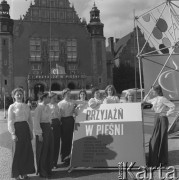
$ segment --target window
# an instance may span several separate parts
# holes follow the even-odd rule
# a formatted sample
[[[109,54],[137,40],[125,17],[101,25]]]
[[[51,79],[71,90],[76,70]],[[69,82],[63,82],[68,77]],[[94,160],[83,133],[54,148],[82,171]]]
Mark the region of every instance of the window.
[[[41,65],[39,64],[32,64],[32,70],[41,70]]]
[[[46,6],[46,0],[42,0],[41,3],[42,6]]]
[[[32,39],[30,41],[30,60],[33,61],[40,61],[41,59],[41,43],[40,39],[36,38]]]
[[[50,7],[55,7],[56,5],[55,1],[54,0],[50,0]]]
[[[74,71],[77,70],[77,65],[71,64],[68,66],[68,68],[70,71]]]
[[[63,7],[64,5],[64,4],[63,0],[59,0],[59,7]]]
[[[51,40],[49,44],[50,44],[50,48],[48,49],[50,49],[49,56],[50,60],[53,61],[58,61],[59,59],[59,41],[57,40]]]
[[[70,62],[76,62],[77,60],[77,43],[76,39],[68,39],[67,42],[67,61]]]
[[[1,40],[3,41],[3,45],[5,46],[6,44],[6,39]]]
[[[64,12],[59,12],[59,19],[64,19],[65,15],[64,17]]]

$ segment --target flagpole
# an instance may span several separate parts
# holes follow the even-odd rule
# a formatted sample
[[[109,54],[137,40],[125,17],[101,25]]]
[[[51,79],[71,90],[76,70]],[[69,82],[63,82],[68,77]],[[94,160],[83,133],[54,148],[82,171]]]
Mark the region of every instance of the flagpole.
[[[138,27],[136,26],[135,25],[137,37],[137,47],[138,53],[136,57],[138,58],[139,68],[139,74],[140,82],[141,96],[141,102],[143,100],[143,96],[142,91],[143,87],[142,86],[142,79],[141,64],[141,59],[140,52],[141,54],[140,49],[139,42]],[[134,20],[136,21],[136,16]]]
[[[50,33],[49,46],[49,92],[51,92],[51,33],[52,35],[51,28],[51,0],[50,1],[50,17],[49,15],[50,21]]]
[[[134,58],[135,72],[135,87],[136,91],[135,95],[134,99],[135,97],[135,103],[137,99],[137,77],[136,64],[136,56],[133,56]],[[134,32],[133,30],[134,34],[134,37],[133,35],[134,39],[134,45],[133,50],[134,48],[134,55],[135,53],[136,45],[135,40],[136,42],[136,32],[135,19],[135,9],[133,10],[134,24]]]

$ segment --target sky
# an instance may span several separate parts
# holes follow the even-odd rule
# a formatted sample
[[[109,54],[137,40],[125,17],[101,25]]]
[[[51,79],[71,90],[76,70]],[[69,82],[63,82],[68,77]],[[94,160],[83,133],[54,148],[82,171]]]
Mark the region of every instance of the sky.
[[[150,9],[163,2],[167,0],[69,0],[71,4],[73,4],[77,13],[80,18],[85,18],[88,24],[90,15],[89,13],[95,1],[96,5],[100,11],[101,22],[104,24],[104,35],[106,38],[111,37],[117,38],[121,38],[130,32],[131,32],[134,27],[134,14],[137,16],[149,9]],[[26,12],[30,4],[34,0],[7,0],[7,2],[11,5],[10,14],[12,19],[19,19],[20,15],[23,16]]]

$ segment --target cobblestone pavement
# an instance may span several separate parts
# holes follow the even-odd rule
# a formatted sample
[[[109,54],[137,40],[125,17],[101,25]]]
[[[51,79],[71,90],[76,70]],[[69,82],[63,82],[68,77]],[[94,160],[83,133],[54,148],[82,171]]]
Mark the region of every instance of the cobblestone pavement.
[[[70,173],[67,172],[67,169],[63,168],[59,168],[54,171],[51,179],[60,179],[69,180],[73,179],[80,180],[117,180],[118,178],[118,170],[77,170],[73,171]],[[3,111],[0,111],[0,180],[10,180],[11,162],[12,158],[11,153],[11,139],[10,135],[7,130],[7,122],[8,121],[4,120],[4,115]],[[176,177],[179,176],[179,172],[178,174],[179,168],[179,137],[169,137],[169,164],[168,169],[163,170],[162,172],[162,176],[165,177],[165,175],[169,172],[173,169],[169,169],[169,166],[174,166],[176,169]],[[145,142],[145,148],[146,154],[148,151],[148,142],[152,132],[153,126],[153,118],[154,116],[152,112],[148,110],[144,112],[144,128],[145,136],[144,134]],[[157,170],[153,172],[153,179],[158,180],[160,175],[159,170],[158,172]],[[38,180],[43,178],[40,178],[34,174],[30,176],[30,179],[34,180]],[[169,124],[172,124],[174,117],[173,115],[169,120]],[[138,171],[134,171],[133,173],[134,177],[136,175]],[[132,173],[128,178],[128,179],[132,179]],[[177,105],[177,112],[179,109],[179,105]],[[34,147],[34,139],[32,142]],[[146,175],[149,176],[149,173]]]

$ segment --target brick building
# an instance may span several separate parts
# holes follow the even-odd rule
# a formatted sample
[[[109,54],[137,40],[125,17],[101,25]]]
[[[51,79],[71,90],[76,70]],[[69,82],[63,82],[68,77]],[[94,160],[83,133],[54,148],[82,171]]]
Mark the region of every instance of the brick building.
[[[91,86],[97,86],[102,89],[107,86],[107,66],[106,59],[105,38],[103,34],[103,24],[100,20],[100,12],[94,3],[90,13],[90,21],[88,24],[79,18],[72,4],[71,7],[69,0],[35,0],[34,4],[31,4],[25,16],[17,20],[13,20],[10,18],[9,11],[10,7],[5,0],[2,0],[0,7],[0,90],[4,91],[5,88],[6,93],[10,93],[14,87],[22,86],[28,96],[37,98],[37,93],[50,90],[61,90],[66,87],[73,89],[87,88],[91,88]]]

